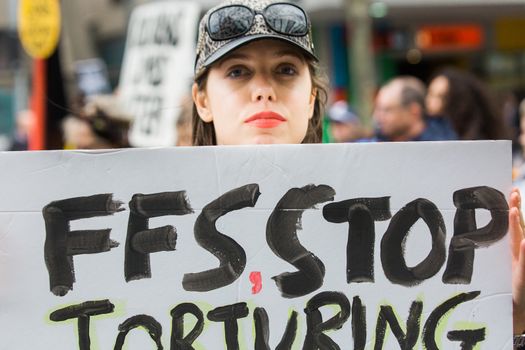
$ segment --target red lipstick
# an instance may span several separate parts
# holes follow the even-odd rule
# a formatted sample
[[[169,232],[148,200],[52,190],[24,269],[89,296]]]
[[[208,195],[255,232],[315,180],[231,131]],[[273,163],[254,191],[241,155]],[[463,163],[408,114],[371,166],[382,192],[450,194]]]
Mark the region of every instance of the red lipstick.
[[[244,121],[246,123],[259,128],[272,128],[276,127],[282,123],[286,121],[286,119],[278,113],[270,111],[263,111],[265,112],[260,112],[253,115]]]

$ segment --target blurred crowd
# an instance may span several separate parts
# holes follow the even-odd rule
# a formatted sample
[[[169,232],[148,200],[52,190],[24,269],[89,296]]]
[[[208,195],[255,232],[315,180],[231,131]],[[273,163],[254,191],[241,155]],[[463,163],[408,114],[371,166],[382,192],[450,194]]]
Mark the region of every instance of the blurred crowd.
[[[519,142],[519,118],[517,102],[513,105],[498,103],[495,93],[480,79],[468,72],[453,68],[446,68],[434,75],[427,85],[418,78],[411,76],[398,76],[387,82],[378,89],[373,116],[374,126],[370,137],[363,132],[360,119],[345,101],[334,101],[327,115],[330,122],[330,131],[335,142],[392,141],[429,141],[452,140],[492,140],[507,139]],[[341,128],[353,129],[346,131],[344,136],[340,133]],[[353,116],[342,119],[341,115]],[[346,113],[339,111],[344,106]]]
[[[330,134],[333,142],[430,141],[463,140],[512,140],[513,148],[513,178],[516,182],[525,181],[525,96],[513,93],[501,98],[482,80],[469,72],[455,68],[444,68],[433,75],[427,84],[414,76],[398,76],[383,84],[378,90],[372,115],[373,125],[370,131],[363,127],[362,120],[345,100],[333,101],[327,113]]]
[[[124,109],[115,93],[107,95],[95,95],[88,98],[81,97],[77,98],[69,114],[61,121],[61,132],[64,149],[70,150],[79,149],[85,150],[123,148],[131,147],[128,137],[133,117]],[[33,123],[34,113],[30,110],[22,110],[17,114],[15,131],[9,146],[7,150],[14,151],[29,150],[29,136]],[[177,136],[177,140],[174,146],[191,146],[191,98],[188,96],[173,110],[177,111],[176,122],[174,126]]]

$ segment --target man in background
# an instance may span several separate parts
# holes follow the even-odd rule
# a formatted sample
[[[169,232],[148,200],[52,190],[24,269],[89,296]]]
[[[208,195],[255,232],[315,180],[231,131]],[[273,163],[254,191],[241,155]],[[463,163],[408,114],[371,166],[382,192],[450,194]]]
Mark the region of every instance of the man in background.
[[[343,100],[340,100],[333,103],[329,109],[327,114],[330,125],[330,130],[333,141],[337,143],[350,142],[366,137],[364,129],[356,113],[350,107],[347,102]]]
[[[457,136],[448,122],[441,120],[434,120],[427,117],[425,111],[425,95],[426,91],[424,83],[415,77],[407,76],[401,76],[391,80],[381,87],[378,93],[374,113],[374,120],[376,124],[376,134],[372,141],[428,141],[451,140],[457,139]]]
[[[29,136],[34,123],[35,116],[33,110],[22,110],[17,113],[16,120],[16,127],[14,135],[8,150],[13,151],[23,151],[29,149]]]

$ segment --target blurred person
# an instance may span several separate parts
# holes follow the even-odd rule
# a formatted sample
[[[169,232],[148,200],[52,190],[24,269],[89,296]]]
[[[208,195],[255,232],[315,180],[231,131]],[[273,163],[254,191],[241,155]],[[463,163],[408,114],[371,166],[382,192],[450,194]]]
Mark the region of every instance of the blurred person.
[[[67,116],[66,116],[62,122],[62,129],[64,145],[64,149],[72,150],[73,149],[87,149],[110,148],[110,144],[103,141],[101,143],[94,134],[89,121],[72,114]]]
[[[180,112],[176,122],[177,138],[176,142],[176,146],[192,146],[192,100],[191,96],[187,96],[182,99]]]
[[[519,142],[521,146],[522,152],[522,154],[525,158],[525,98],[520,102],[518,111],[519,113],[519,121],[520,129]]]
[[[424,100],[426,90],[423,82],[416,77],[408,76],[400,76],[391,80],[381,87],[377,95],[373,117],[376,124],[376,134],[372,141],[428,141],[451,140],[456,139],[456,135],[450,126],[446,121],[430,119],[426,116]]]
[[[8,150],[13,151],[20,151],[29,149],[29,136],[31,132],[33,125],[35,116],[33,110],[22,110],[17,113],[15,124],[15,131]]]
[[[445,117],[449,120],[458,136],[462,140],[505,139],[509,137],[505,122],[500,114],[493,97],[488,87],[471,73],[454,68],[447,68],[438,72],[430,81],[426,98],[426,105],[429,115]]]
[[[520,100],[517,93],[513,91],[507,91],[502,97],[502,106],[501,110],[503,119],[507,128],[509,128],[510,135],[512,140],[515,141],[519,135],[519,110]]]
[[[334,142],[338,143],[355,141],[366,137],[366,133],[355,111],[349,106],[347,102],[343,100],[340,100],[333,103],[331,107],[328,110],[327,116],[330,123],[330,132]]]
[[[525,189],[525,97],[519,105],[518,111],[519,117],[519,131],[518,142],[520,146],[519,151],[514,154],[513,161],[513,180]]]
[[[525,112],[525,90],[522,91],[518,90],[508,91],[504,95],[502,107],[503,115],[508,131],[509,138],[512,142],[513,160],[522,160],[525,153],[523,153],[520,138],[522,133],[521,128],[522,122],[521,120],[522,116]]]
[[[65,149],[103,149],[122,148],[129,147],[127,136],[130,124],[130,120],[129,116],[125,114],[114,103],[116,100],[109,99],[103,97],[90,100],[79,112],[67,116],[62,123]]]

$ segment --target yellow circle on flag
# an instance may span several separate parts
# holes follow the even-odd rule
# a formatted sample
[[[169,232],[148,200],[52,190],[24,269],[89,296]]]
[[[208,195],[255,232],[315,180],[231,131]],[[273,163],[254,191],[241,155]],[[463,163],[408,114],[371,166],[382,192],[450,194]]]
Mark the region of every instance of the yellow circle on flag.
[[[25,50],[31,57],[44,59],[49,57],[55,50],[57,46],[59,38],[61,22],[59,0],[20,0],[18,11],[18,30],[20,39]]]

